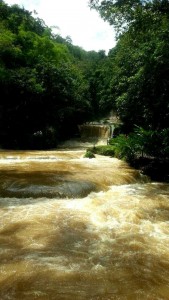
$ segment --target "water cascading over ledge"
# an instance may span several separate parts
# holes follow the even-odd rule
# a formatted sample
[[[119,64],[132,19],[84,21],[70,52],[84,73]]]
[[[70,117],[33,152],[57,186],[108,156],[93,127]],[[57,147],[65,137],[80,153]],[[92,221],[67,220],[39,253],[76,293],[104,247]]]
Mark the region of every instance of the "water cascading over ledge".
[[[81,124],[83,125],[79,125],[79,130],[81,138],[96,138],[107,139],[111,136],[112,132],[112,129],[110,125],[106,124]]]

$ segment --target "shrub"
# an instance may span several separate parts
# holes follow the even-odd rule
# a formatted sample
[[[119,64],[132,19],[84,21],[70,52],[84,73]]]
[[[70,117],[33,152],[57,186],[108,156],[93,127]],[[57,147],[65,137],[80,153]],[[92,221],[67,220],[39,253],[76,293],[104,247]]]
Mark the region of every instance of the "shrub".
[[[103,155],[107,156],[114,157],[114,147],[110,145],[102,145],[104,146],[99,146],[91,148],[90,150],[91,152],[96,154]]]
[[[84,156],[84,158],[91,158],[89,159],[94,158],[95,158],[95,155],[91,152],[93,151],[87,150],[86,151],[86,152]]]

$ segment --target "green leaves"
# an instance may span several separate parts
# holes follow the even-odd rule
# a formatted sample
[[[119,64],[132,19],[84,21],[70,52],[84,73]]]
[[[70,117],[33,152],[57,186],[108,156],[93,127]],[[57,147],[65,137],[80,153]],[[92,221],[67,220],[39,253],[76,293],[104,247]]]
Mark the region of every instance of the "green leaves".
[[[52,33],[51,28],[48,28],[42,20],[33,18],[30,12],[20,8],[16,5],[10,7],[0,1],[0,64],[1,112],[0,119],[2,138],[10,144],[14,146],[18,144],[21,148],[29,142],[32,148],[33,140],[35,143],[36,132],[42,132],[40,139],[42,145],[49,144],[49,138],[53,139],[54,134],[46,134],[46,128],[52,128],[53,132],[57,132],[57,137],[63,138],[77,130],[77,124],[82,123],[90,113],[91,108],[89,99],[88,84],[82,71],[83,69],[79,63],[80,59],[84,62],[87,57],[87,53],[83,50],[74,46],[67,40],[61,39],[58,41]],[[73,53],[78,53],[80,56],[77,62]]]
[[[160,131],[158,131],[146,130],[142,127],[135,126],[134,132],[129,134],[129,135],[120,134],[118,137],[111,139],[111,144],[114,149],[114,155],[119,158],[131,162],[134,160],[139,157],[149,157],[168,158],[169,154],[169,130],[168,128],[164,130]]]
[[[137,18],[142,14],[144,6],[145,6],[147,1],[135,0],[106,0],[102,1],[94,0],[90,0],[89,3],[90,3],[90,7],[96,9],[100,14],[103,19],[107,21],[112,25],[113,25],[117,33],[117,39],[123,33],[127,31],[130,25]]]

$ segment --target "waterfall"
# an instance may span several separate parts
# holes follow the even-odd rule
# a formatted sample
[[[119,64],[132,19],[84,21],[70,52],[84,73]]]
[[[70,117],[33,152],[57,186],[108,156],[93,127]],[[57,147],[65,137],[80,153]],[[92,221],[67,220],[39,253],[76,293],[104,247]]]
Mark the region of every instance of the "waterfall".
[[[110,137],[111,135],[112,128],[111,127],[109,124],[81,124],[83,125],[79,125],[79,130],[81,138],[104,138],[106,139]]]

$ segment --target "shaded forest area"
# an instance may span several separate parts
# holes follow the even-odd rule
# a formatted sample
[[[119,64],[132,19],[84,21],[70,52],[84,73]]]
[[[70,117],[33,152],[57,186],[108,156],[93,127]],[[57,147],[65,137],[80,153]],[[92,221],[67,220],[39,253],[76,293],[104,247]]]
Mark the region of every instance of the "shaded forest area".
[[[90,9],[96,9],[103,19],[113,25],[116,31],[117,45],[106,54],[102,49],[98,52],[85,50],[72,44],[70,37],[64,38],[56,34],[40,19],[33,13],[21,8],[17,5],[10,6],[1,0],[0,5],[0,89],[1,93],[0,102],[0,144],[2,148],[19,149],[50,149],[57,146],[60,141],[76,136],[78,132],[78,125],[88,121],[103,119],[110,111],[114,110],[121,121],[122,125],[115,130],[116,137],[109,142],[116,148],[115,155],[133,162],[137,157],[152,158],[168,161],[169,157],[169,2],[165,0],[142,1],[140,0],[110,1],[89,0]]]
[[[78,125],[90,120],[97,118],[105,113],[99,107],[99,102],[97,98],[100,92],[96,80],[101,72],[102,66],[105,62],[106,56],[104,51],[95,52],[95,51],[88,52],[79,47],[72,44],[70,38],[63,39],[61,36],[53,34],[52,29],[46,26],[43,20],[39,19],[30,12],[16,5],[8,6],[4,1],[0,1],[0,89],[1,93],[0,108],[0,147],[25,149],[28,148],[39,148],[41,149],[55,147],[59,141],[73,136],[78,133]]]

